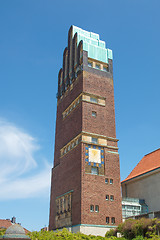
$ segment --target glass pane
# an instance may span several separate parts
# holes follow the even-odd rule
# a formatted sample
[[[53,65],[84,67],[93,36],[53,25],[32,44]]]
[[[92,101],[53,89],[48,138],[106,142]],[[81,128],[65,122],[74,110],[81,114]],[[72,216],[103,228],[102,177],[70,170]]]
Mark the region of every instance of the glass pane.
[[[91,169],[91,173],[97,175],[98,175],[98,167],[92,167]]]

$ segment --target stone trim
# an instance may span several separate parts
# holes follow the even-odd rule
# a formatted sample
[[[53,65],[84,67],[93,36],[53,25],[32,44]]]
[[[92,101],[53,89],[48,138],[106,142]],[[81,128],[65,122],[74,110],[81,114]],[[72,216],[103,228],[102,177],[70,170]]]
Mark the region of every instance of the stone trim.
[[[103,135],[100,135],[92,133],[84,132],[82,131],[81,133],[65,145],[64,146],[60,151],[60,156],[62,157],[67,154],[67,153],[73,149],[81,142],[87,144],[91,144],[97,146],[103,147],[115,150],[118,150],[118,147],[112,146],[108,146],[107,143],[108,138],[110,141],[111,139],[111,138]],[[97,139],[97,143],[92,142],[92,137],[96,137]],[[117,141],[119,140],[112,138],[113,139],[112,141],[118,142]],[[118,152],[115,152],[107,151],[113,153],[118,154]]]
[[[65,196],[65,195],[70,193],[74,191],[72,190],[71,190],[55,198],[57,199],[61,197]]]
[[[106,98],[92,94],[83,92],[83,93],[80,94],[67,108],[62,114],[64,120],[78,105],[79,105],[81,101],[87,102],[98,105],[103,106],[105,106],[105,102]],[[94,101],[98,101],[96,102],[94,102],[93,103],[92,98],[96,100]]]

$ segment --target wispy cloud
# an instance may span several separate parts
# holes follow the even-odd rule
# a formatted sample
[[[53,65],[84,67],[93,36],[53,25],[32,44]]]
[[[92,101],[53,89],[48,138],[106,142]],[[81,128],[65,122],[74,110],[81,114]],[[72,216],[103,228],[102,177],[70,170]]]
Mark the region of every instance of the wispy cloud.
[[[13,124],[1,119],[0,120],[0,164],[1,168],[0,175],[0,200],[9,199],[26,198],[38,196],[43,195],[49,193],[50,187],[50,179],[51,165],[46,161],[42,161],[42,159],[36,159],[36,152],[40,151],[40,147],[37,142],[37,140],[28,133]]]

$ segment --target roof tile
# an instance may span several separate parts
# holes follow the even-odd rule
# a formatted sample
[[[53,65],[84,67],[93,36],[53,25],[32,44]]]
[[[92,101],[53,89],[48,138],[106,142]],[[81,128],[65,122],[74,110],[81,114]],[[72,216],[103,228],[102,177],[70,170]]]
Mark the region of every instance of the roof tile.
[[[159,168],[160,168],[160,148],[144,156],[141,160],[132,171],[125,180],[121,181],[124,182],[133,178],[141,175],[156,169]]]

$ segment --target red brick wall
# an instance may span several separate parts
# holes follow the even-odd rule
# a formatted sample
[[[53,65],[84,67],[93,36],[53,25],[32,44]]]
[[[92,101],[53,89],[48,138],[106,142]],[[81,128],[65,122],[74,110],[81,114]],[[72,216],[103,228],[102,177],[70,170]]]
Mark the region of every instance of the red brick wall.
[[[86,174],[84,170],[85,168],[85,144],[83,144],[82,149],[83,154],[82,169],[82,184],[81,207],[82,211],[81,220],[81,224],[85,224],[106,225],[106,217],[110,217],[115,217],[115,225],[119,224],[122,220],[122,210],[121,201],[120,184],[119,155],[117,154],[107,153],[107,148],[104,149],[105,153],[105,176],[100,176],[96,175]],[[90,205],[99,205],[99,213],[94,212],[90,212]],[[110,195],[114,195],[114,202],[106,201],[106,194]],[[113,179],[113,184],[105,184],[105,178]]]
[[[52,173],[51,199],[50,206],[50,229],[55,229],[55,198],[73,189],[72,208],[72,225],[81,224],[87,224],[106,225],[106,217],[115,217],[116,225],[122,221],[121,197],[120,190],[120,181],[119,158],[119,154],[107,153],[108,150],[113,151],[113,150],[105,148],[105,175],[101,176],[93,175],[85,173],[85,144],[81,143],[76,147],[61,158],[60,157],[60,149],[75,137],[83,131],[104,135],[108,137],[116,138],[115,127],[114,96],[113,83],[112,76],[108,77],[101,74],[99,70],[92,71],[84,71],[74,83],[72,91],[69,91],[63,99],[59,100],[57,112],[55,147],[54,166]],[[86,92],[106,98],[106,107],[86,102],[82,102],[64,119],[62,119],[62,113],[82,92]],[[94,212],[90,213],[90,204],[99,205],[99,213]],[[105,194],[114,195],[115,200],[112,203],[110,200],[106,202]],[[105,177],[114,179],[113,185],[107,184],[105,182]],[[108,145],[113,146],[117,146],[117,142],[108,141]],[[92,111],[97,111],[97,118],[92,117]]]

